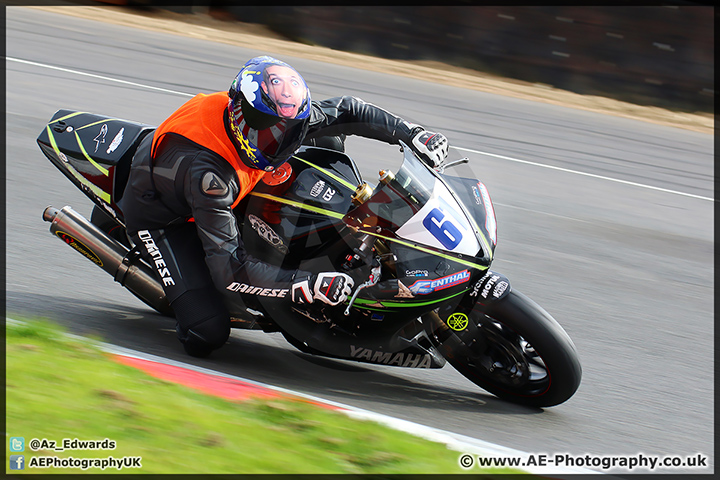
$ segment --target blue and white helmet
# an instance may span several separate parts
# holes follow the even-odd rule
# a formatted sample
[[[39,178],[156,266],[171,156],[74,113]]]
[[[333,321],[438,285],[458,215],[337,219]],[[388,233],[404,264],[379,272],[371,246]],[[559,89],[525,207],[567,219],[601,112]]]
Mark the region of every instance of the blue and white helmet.
[[[307,133],[309,124],[311,99],[309,90],[306,83],[300,74],[288,64],[268,56],[260,56],[249,60],[238,73],[228,92],[229,98],[228,110],[230,127],[238,144],[238,151],[244,163],[252,168],[270,171],[287,161],[299,148]]]

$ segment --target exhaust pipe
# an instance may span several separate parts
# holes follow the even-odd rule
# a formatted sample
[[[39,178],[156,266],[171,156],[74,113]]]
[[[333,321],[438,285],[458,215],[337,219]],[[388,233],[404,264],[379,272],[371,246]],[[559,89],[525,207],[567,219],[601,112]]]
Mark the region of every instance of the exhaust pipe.
[[[51,223],[49,231],[111,275],[115,280],[148,305],[164,315],[172,316],[173,312],[168,302],[160,282],[156,277],[152,268],[142,259],[137,251],[130,250],[109,236],[68,205],[60,210],[52,206],[48,206],[43,213],[43,219]]]

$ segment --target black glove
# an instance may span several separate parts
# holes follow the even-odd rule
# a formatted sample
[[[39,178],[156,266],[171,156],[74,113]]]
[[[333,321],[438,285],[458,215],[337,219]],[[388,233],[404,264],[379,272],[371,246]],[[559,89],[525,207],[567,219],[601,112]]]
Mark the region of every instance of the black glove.
[[[449,144],[447,139],[443,134],[430,132],[423,129],[413,133],[411,147],[421,160],[429,166],[433,168],[441,164],[448,155]]]
[[[351,293],[354,282],[350,276],[339,272],[324,272],[313,276],[298,280],[293,284],[291,297],[293,302],[300,304],[306,304],[313,303],[315,298],[327,304],[334,306],[345,301]]]

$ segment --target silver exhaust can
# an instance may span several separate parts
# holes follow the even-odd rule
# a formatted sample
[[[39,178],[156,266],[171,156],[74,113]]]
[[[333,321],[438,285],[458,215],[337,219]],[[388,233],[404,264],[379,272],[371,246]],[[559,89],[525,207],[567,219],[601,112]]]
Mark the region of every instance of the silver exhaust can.
[[[160,282],[153,270],[140,256],[136,250],[131,250],[109,236],[68,205],[59,210],[52,206],[48,206],[43,213],[43,219],[51,223],[50,232],[108,273],[119,283],[148,305],[163,314],[172,316],[172,312]]]

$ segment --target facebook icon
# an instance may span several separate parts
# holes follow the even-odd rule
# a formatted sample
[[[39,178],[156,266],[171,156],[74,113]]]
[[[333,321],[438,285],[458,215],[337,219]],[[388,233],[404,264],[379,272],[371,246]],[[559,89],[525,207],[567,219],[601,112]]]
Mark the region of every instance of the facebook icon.
[[[10,469],[13,470],[24,470],[24,455],[11,455],[9,459],[10,463]]]

